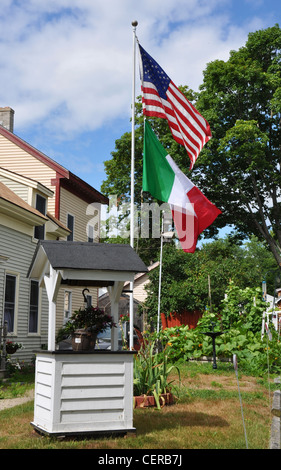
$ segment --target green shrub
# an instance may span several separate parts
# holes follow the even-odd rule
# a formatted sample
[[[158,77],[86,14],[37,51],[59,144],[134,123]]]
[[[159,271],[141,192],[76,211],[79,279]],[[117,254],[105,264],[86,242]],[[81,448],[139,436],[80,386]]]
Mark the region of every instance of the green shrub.
[[[261,333],[254,333],[245,326],[241,324],[226,331],[220,336],[216,337],[216,354],[218,358],[232,358],[235,353],[240,365],[244,370],[253,375],[263,375],[268,369],[270,373],[280,373],[281,367],[281,344],[276,331],[271,327],[272,339],[270,342],[266,334],[261,340]],[[192,329],[185,325],[164,329],[159,333],[159,337],[163,344],[170,344],[170,349],[169,358],[175,362],[180,361],[187,361],[192,358],[199,358],[203,356],[212,356],[213,350],[211,338],[205,335],[202,329],[198,328]]]
[[[248,288],[242,289],[240,288],[232,282],[230,282],[226,292],[225,298],[221,304],[220,316],[223,324],[223,329],[229,329],[238,324],[242,324],[244,328],[256,333],[260,333],[262,325],[262,316],[265,309],[269,304],[266,304],[262,299],[262,293],[260,288]]]

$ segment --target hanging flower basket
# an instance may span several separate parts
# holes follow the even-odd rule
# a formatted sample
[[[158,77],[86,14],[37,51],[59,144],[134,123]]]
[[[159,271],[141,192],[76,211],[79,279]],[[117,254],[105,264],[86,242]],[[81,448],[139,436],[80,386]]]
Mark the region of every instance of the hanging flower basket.
[[[6,344],[6,353],[10,355],[15,353],[17,350],[22,348],[22,344],[18,343],[15,343],[11,341],[7,341]]]
[[[120,317],[120,321],[121,323],[128,322],[129,322],[129,314],[121,314]]]
[[[90,351],[95,349],[96,342],[97,336],[97,332],[86,331],[88,330],[86,329],[76,329],[72,335],[72,347],[73,351],[84,351],[82,350]]]
[[[71,336],[72,348],[74,351],[91,350],[95,349],[97,334],[104,331],[109,327],[116,327],[112,317],[104,312],[105,311],[97,307],[89,306],[74,312],[70,319],[59,331],[56,339],[58,343]]]

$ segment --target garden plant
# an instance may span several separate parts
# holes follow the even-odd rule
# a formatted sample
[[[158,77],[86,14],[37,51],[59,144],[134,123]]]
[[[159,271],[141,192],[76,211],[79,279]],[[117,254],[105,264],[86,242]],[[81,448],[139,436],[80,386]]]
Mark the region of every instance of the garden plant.
[[[212,355],[212,339],[205,334],[211,323],[215,323],[215,330],[223,332],[216,339],[216,353],[218,358],[232,360],[233,355],[236,354],[239,362],[250,375],[262,375],[266,372],[280,374],[281,368],[281,343],[279,334],[271,323],[269,324],[270,336],[266,333],[262,336],[261,332],[262,326],[262,315],[267,305],[261,299],[261,289],[241,289],[230,283],[220,312],[213,313],[206,311],[195,329],[191,329],[186,325],[179,326],[162,330],[159,336],[163,344],[171,344],[170,359],[174,361],[185,361]]]
[[[148,341],[146,338],[140,350],[134,359],[134,396],[138,396],[142,395],[147,396],[153,395],[158,409],[161,409],[161,402],[160,398],[162,394],[166,394],[171,392],[171,386],[174,381],[169,379],[169,377],[173,371],[177,371],[179,382],[180,380],[180,373],[179,368],[175,365],[171,365],[169,356],[170,348],[168,343],[160,354],[156,349],[156,343]]]

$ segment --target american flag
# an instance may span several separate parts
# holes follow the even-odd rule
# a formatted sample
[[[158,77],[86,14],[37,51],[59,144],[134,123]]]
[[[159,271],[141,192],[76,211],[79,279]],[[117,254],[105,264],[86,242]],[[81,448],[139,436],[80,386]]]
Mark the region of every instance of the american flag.
[[[208,123],[175,85],[155,60],[139,44],[140,56],[140,66],[143,110],[143,114],[147,116],[152,116],[167,119],[173,137],[177,142],[185,147],[190,159],[190,169],[192,169],[197,158],[204,145],[211,137],[211,131]]]

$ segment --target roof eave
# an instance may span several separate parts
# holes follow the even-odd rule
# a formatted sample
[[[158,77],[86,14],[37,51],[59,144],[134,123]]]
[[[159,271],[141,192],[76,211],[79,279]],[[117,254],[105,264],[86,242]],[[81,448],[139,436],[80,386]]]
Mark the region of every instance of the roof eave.
[[[9,140],[22,149],[35,157],[51,168],[62,176],[68,178],[69,174],[69,171],[56,162],[46,155],[41,152],[7,129],[0,124],[0,134]]]

